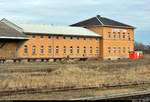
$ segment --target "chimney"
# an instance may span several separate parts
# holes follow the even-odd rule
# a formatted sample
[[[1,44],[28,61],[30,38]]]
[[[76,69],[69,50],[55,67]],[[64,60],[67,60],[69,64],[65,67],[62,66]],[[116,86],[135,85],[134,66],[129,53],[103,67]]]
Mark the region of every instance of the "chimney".
[[[99,15],[95,16],[99,19],[102,17]]]

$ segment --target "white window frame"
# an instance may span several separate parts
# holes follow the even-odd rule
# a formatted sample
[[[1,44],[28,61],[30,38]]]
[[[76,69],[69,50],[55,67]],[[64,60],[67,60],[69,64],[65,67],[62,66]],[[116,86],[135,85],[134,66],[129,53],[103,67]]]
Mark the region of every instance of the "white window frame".
[[[36,39],[36,35],[32,35],[32,39]]]
[[[80,39],[81,38],[77,36],[77,40],[79,41]]]
[[[119,41],[121,37],[120,34],[122,33],[118,32],[118,39]]]
[[[28,52],[28,46],[26,45],[24,45],[24,54],[27,54]]]
[[[66,46],[64,46],[63,49],[63,54],[66,54]]]
[[[66,40],[66,36],[63,36],[63,40]]]
[[[93,50],[91,45],[90,47],[90,53],[91,55],[93,51],[91,50]]]
[[[111,52],[111,47],[108,47],[108,54],[112,53]]]
[[[59,46],[56,46],[56,54],[59,54]]]
[[[70,46],[70,54],[73,55],[73,46]]]
[[[48,46],[48,53],[51,54],[51,46]]]
[[[35,55],[36,53],[36,46],[34,44],[32,47],[32,54]]]
[[[111,32],[108,32],[108,40],[110,40],[111,36]]]
[[[78,45],[77,47],[77,55],[79,55],[80,51],[80,49]]]
[[[116,47],[113,47],[113,54],[117,53],[116,52]]]
[[[123,32],[123,40],[125,40],[125,32]]]
[[[56,36],[56,40],[59,40],[59,36]]]
[[[119,48],[118,46],[118,54],[120,54],[121,50],[120,46]]]
[[[116,32],[113,32],[113,40],[117,39],[116,38]]]
[[[44,46],[42,45],[40,51],[42,56],[44,53]]]

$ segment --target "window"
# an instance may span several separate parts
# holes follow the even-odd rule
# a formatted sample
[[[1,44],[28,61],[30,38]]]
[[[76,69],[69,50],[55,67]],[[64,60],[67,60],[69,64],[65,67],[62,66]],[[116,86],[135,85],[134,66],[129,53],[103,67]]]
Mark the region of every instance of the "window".
[[[73,37],[71,35],[70,40],[73,40]]]
[[[110,55],[111,51],[111,48],[109,46],[108,48],[108,52]]]
[[[98,38],[96,38],[96,41],[98,41]]]
[[[120,46],[118,49],[118,54],[120,54]]]
[[[77,37],[77,40],[80,40],[80,37]]]
[[[127,36],[128,40],[130,40],[130,36],[129,32]]]
[[[98,54],[99,50],[98,51],[98,47],[96,47],[96,54]]]
[[[56,36],[56,39],[59,40],[59,36]]]
[[[66,40],[66,36],[63,36],[63,39]]]
[[[28,52],[28,48],[26,44],[24,47],[24,54],[27,54]]]
[[[66,46],[64,46],[63,51],[64,54],[66,54]]]
[[[51,54],[51,46],[49,46],[48,49],[48,53]]]
[[[35,39],[36,37],[36,35],[32,35],[32,38]]]
[[[123,40],[125,40],[125,33],[123,31]]]
[[[86,47],[84,45],[83,52],[85,55],[86,53]]]
[[[108,33],[108,40],[109,40],[111,36],[109,31]]]
[[[51,39],[51,36],[48,36],[48,39]]]
[[[40,39],[43,39],[45,37],[42,35],[41,34]]]
[[[41,55],[45,54],[44,53],[44,46],[42,44],[41,49]]]
[[[77,53],[79,56],[79,45],[77,48]]]
[[[125,47],[123,47],[123,52],[125,55]]]
[[[32,52],[34,56],[36,53],[36,47],[35,44],[32,48]]]
[[[86,41],[86,37],[84,37],[84,41]]]
[[[70,54],[73,54],[73,47],[71,45],[70,50]]]
[[[92,47],[90,47],[90,54],[92,54]]]
[[[56,54],[60,53],[59,52],[59,46],[56,46]]]
[[[114,46],[113,51],[114,55],[116,52],[116,48]]]
[[[120,32],[118,32],[118,40],[120,40]]]
[[[115,41],[116,36],[115,32],[113,32],[113,38]]]
[[[128,46],[128,52],[127,50],[128,54],[130,52],[130,48]]]
[[[90,37],[90,41],[92,41],[92,37]]]

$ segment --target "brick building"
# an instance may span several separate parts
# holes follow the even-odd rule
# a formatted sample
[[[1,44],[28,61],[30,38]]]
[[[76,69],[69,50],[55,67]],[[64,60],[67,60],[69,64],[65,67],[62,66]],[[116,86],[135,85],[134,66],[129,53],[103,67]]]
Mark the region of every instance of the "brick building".
[[[134,50],[134,31],[135,27],[106,18],[98,15],[98,16],[73,24],[69,26],[57,26],[51,25],[29,24],[15,24],[5,19],[1,20],[0,23],[0,36],[1,39],[2,35],[2,29],[4,33],[5,32],[5,38],[7,34],[11,39],[13,35],[16,41],[17,39],[17,43],[15,51],[16,51],[16,56],[13,57],[24,59],[43,59],[41,60],[47,59],[45,60],[54,59],[60,59],[64,58],[68,56],[71,58],[80,58],[78,59],[86,58],[84,59],[91,58],[100,57],[106,59],[113,59],[128,58],[128,52]],[[4,31],[4,27],[1,26],[5,25],[5,29],[6,31]],[[10,29],[10,32],[6,32],[8,31],[6,29]],[[5,39],[5,41],[9,41],[11,40]],[[0,49],[0,50],[4,47],[1,47]]]

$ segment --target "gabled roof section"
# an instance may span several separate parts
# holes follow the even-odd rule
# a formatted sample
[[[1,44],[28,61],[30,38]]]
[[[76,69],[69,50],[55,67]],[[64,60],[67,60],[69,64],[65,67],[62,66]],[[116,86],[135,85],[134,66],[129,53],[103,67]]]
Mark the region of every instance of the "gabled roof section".
[[[54,35],[59,35],[74,36],[81,36],[96,37],[102,37],[102,36],[92,31],[82,27],[77,27],[63,26],[47,25],[43,24],[45,25],[41,24],[17,24],[18,26],[22,28],[24,33],[29,34],[44,34],[49,35],[47,34]]]
[[[93,17],[89,19],[83,21],[70,25],[71,26],[87,27],[90,26],[109,26],[114,27],[129,28],[134,28],[134,29],[136,28],[130,25],[119,22],[105,17],[101,17],[100,15],[95,16],[97,17]]]
[[[2,19],[0,22],[0,39],[23,39],[21,40],[30,39],[22,32],[20,32],[20,30],[19,31],[15,29],[18,29],[17,26],[16,26],[12,23],[5,19]],[[22,28],[18,28],[20,29],[21,29]]]
[[[24,30],[15,24],[11,22],[4,18],[0,21],[1,22],[2,22],[6,24],[11,27],[20,32],[24,32],[22,31]]]

